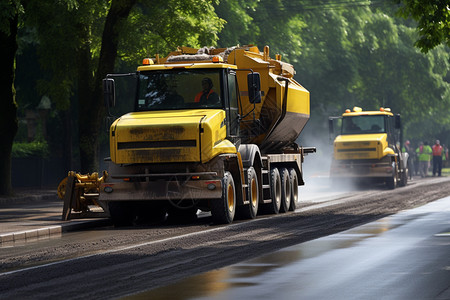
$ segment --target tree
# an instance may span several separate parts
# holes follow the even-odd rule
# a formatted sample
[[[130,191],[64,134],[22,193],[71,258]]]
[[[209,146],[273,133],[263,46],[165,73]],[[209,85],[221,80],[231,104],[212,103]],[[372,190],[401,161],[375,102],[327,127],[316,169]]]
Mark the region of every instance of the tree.
[[[11,177],[11,152],[13,140],[18,128],[17,113],[17,105],[15,99],[15,90],[14,86],[15,70],[15,59],[17,48],[17,34],[19,18],[19,14],[21,11],[20,1],[4,1],[0,3],[0,45],[1,43],[0,52],[0,80],[0,103],[1,107],[0,112],[0,195],[8,195],[12,194]]]
[[[446,0],[395,0],[396,3],[401,4],[401,6],[398,11],[398,15],[407,18],[411,17],[418,22],[417,26],[417,30],[419,37],[415,44],[422,52],[426,53],[441,43],[450,47],[450,3]]]
[[[193,2],[187,0],[183,1],[121,0],[104,1],[72,0],[57,2],[44,0],[31,2],[27,8],[34,13],[29,21],[37,27],[41,62],[51,74],[51,79],[40,82],[40,89],[48,94],[58,103],[59,107],[67,109],[69,101],[78,98],[79,145],[80,149],[81,173],[98,171],[98,143],[104,112],[101,83],[106,74],[113,73],[119,59],[123,62],[136,64],[137,60],[156,52],[167,52],[180,45],[197,46],[214,43],[217,39],[217,34],[223,22],[215,15],[210,1],[206,0]],[[49,25],[48,19],[53,19]]]

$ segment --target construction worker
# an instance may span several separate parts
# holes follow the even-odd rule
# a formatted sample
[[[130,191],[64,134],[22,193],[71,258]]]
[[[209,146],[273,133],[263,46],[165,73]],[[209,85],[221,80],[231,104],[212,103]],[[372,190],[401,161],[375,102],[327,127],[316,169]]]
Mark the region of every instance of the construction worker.
[[[415,173],[415,163],[414,165],[416,155],[415,151],[411,145],[409,140],[406,140],[402,149],[402,151],[408,153],[408,159],[407,163],[409,174],[409,179],[412,179],[412,177]]]
[[[202,79],[202,91],[201,91],[196,95],[195,100],[196,103],[207,104],[216,104],[220,103],[220,99],[217,93],[212,90],[213,84],[212,80],[210,78],[206,77]]]
[[[416,150],[416,153],[418,157],[419,163],[419,171],[420,175],[422,178],[427,176],[430,162],[430,158],[432,153],[432,150],[430,146],[426,143],[420,142],[419,146]]]
[[[437,173],[438,176],[441,176],[442,164],[442,156],[443,148],[440,144],[440,142],[441,141],[437,140],[436,141],[432,148],[433,164],[433,170],[432,172],[434,177]]]
[[[442,159],[443,162],[442,165],[443,168],[447,167],[448,155],[448,149],[445,145],[441,145],[443,146]]]

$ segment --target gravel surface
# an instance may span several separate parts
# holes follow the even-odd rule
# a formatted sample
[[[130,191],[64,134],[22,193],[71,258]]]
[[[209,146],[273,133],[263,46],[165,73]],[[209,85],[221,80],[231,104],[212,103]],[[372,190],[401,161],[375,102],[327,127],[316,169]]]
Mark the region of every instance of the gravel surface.
[[[402,210],[413,208],[450,195],[450,177],[417,179],[411,184],[391,191],[381,187],[360,190],[326,200],[303,203],[295,213],[262,216],[250,221],[239,221],[227,226],[210,225],[210,217],[202,218],[191,224],[170,224],[124,229],[104,228],[68,234],[60,238],[7,249],[0,248],[0,299],[44,299],[62,297],[66,299],[83,298],[109,299],[119,297],[169,284],[188,276],[222,267],[272,252],[282,248],[328,235],[370,222]]]

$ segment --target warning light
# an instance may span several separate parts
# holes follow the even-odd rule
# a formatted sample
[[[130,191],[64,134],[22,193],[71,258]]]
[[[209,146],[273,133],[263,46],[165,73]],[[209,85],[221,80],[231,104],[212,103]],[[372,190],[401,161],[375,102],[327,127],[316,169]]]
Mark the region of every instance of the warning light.
[[[143,61],[143,63],[141,64],[146,65],[150,65],[154,64],[153,60],[149,58],[144,58]]]
[[[219,56],[215,56],[212,58],[212,62],[214,63],[218,63],[223,62],[223,58]]]

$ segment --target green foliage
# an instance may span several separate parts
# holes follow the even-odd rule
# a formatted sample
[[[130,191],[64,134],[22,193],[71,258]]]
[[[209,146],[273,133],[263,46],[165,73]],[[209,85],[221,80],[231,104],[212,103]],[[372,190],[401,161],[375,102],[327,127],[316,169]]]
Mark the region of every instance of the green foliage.
[[[86,46],[92,50],[92,65],[96,64],[94,59],[99,52],[102,26],[108,8],[106,3],[86,0],[65,0],[61,1],[43,0],[41,1],[29,1],[25,7],[27,24],[36,29],[38,41],[37,45],[39,61],[43,69],[48,75],[37,81],[37,89],[41,95],[48,95],[56,105],[58,110],[67,110],[70,105],[70,99],[75,93],[79,59],[80,51]]]
[[[220,3],[215,6],[215,10],[218,16],[222,18],[226,18],[226,22],[222,30],[219,34],[219,47],[229,47],[233,45],[254,43],[259,32],[259,28],[253,21],[253,17],[251,16],[255,11],[258,6],[258,0],[252,0],[248,1],[242,0],[231,0],[227,1],[220,1]]]
[[[216,11],[219,17],[225,19],[226,23],[224,28],[219,35],[220,39],[218,44],[222,47],[227,47],[239,44],[243,45],[248,44],[255,44],[261,47],[269,44],[271,53],[281,54],[284,61],[294,62],[299,58],[302,41],[301,30],[306,26],[301,17],[301,12],[291,1],[253,0],[248,1],[238,0],[232,0],[230,1],[222,1],[216,7]]]
[[[46,141],[32,141],[34,142],[26,143],[23,142],[19,143],[14,143],[12,147],[12,157],[15,158],[22,158],[37,157],[46,158],[48,157],[50,153],[49,151],[49,147]]]
[[[218,34],[223,27],[224,21],[215,14],[211,1],[206,0],[196,1],[178,1],[174,0],[162,1],[156,1],[142,0],[140,5],[137,5],[132,11],[127,23],[122,27],[119,56],[125,63],[140,64],[144,57],[152,57],[157,53],[164,55],[180,46],[197,47],[216,45],[218,38]]]
[[[37,29],[39,41],[38,45],[40,62],[50,76],[39,80],[37,86],[40,94],[47,94],[55,102],[58,109],[68,109],[71,96],[76,96],[77,76],[80,69],[80,55],[85,55],[82,51],[88,51],[91,63],[88,67],[89,71],[87,75],[95,74],[102,43],[102,32],[110,3],[105,1],[73,0],[59,1],[43,0],[41,1],[32,1],[26,6],[28,23]],[[175,50],[177,46],[186,46],[199,47],[203,45],[215,45],[218,38],[217,34],[223,26],[224,21],[218,18],[214,11],[211,1],[206,0],[198,1],[160,1],[142,0],[133,10],[127,21],[121,25],[119,55],[121,63],[132,63],[134,66],[144,58],[156,53],[165,53]]]
[[[417,21],[417,30],[419,37],[415,44],[422,52],[426,53],[437,46],[442,43],[450,47],[450,5],[448,1],[442,0],[395,0],[396,3],[402,4],[398,11],[398,15],[407,18],[411,17]]]
[[[9,36],[10,34],[10,20],[14,17],[16,13],[19,13],[19,15],[22,15],[24,11],[20,0],[4,0],[0,1],[0,31],[4,33]]]

